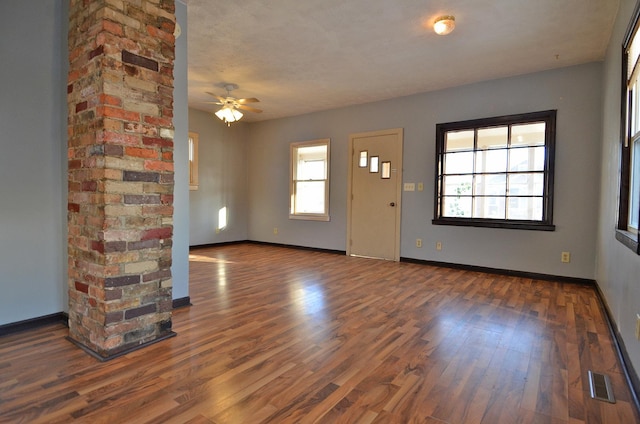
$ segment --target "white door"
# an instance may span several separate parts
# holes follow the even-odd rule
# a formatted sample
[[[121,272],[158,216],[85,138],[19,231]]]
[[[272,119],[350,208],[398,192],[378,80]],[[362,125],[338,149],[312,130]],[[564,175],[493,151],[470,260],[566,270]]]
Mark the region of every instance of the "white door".
[[[349,144],[351,155],[349,170],[348,223],[347,255],[351,255],[399,261],[400,236],[402,165],[402,149],[403,133],[402,129],[392,129],[351,135]]]

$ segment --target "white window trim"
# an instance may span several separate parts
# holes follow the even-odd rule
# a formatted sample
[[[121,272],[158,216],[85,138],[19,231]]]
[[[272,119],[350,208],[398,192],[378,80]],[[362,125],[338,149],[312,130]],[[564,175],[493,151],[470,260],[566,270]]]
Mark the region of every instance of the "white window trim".
[[[330,216],[329,212],[330,208],[329,202],[330,194],[330,138],[306,141],[294,142],[290,144],[290,159],[289,176],[290,194],[289,219],[321,221],[330,221]],[[296,181],[294,178],[296,167],[297,166],[295,161],[297,149],[301,147],[312,147],[315,146],[326,146],[327,150],[326,167],[325,192],[325,197],[324,201],[325,209],[325,213],[295,213],[294,211],[296,186],[295,188]]]
[[[194,132],[188,132],[189,153],[188,157],[189,165],[189,190],[198,190],[199,186],[198,177],[198,156],[199,134]]]

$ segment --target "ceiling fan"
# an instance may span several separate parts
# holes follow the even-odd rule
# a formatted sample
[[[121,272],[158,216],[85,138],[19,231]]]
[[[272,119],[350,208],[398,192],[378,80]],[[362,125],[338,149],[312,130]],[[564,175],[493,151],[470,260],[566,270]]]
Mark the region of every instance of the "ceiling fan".
[[[256,98],[244,98],[240,99],[230,96],[231,91],[238,88],[237,84],[226,83],[224,86],[227,92],[227,97],[220,96],[210,92],[205,92],[219,100],[214,102],[204,102],[206,103],[210,103],[222,106],[223,107],[214,114],[229,126],[233,122],[237,121],[242,118],[243,114],[239,109],[260,114],[262,110],[246,105],[246,103],[255,103],[260,101]]]

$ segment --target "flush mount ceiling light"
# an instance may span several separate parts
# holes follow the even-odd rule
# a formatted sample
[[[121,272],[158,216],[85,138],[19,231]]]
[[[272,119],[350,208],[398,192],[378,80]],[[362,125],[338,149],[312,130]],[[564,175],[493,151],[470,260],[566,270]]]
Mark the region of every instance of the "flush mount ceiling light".
[[[450,15],[444,15],[446,16],[441,16],[436,19],[433,26],[435,32],[439,35],[446,35],[450,33],[454,30],[455,26],[455,17]]]

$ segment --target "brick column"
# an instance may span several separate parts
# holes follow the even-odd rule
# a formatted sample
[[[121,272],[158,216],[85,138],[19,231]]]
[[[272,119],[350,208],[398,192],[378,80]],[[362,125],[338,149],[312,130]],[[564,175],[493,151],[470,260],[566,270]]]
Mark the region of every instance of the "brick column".
[[[175,9],[174,0],[70,0],[69,26],[68,127],[68,165],[69,339],[101,359],[108,359],[174,335],[171,329],[172,292],[171,262],[173,200],[173,80]]]

